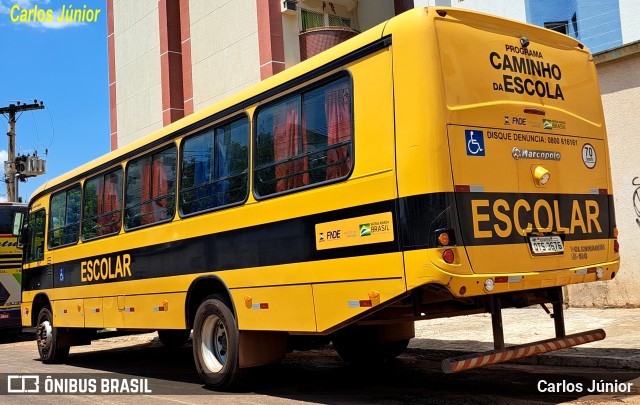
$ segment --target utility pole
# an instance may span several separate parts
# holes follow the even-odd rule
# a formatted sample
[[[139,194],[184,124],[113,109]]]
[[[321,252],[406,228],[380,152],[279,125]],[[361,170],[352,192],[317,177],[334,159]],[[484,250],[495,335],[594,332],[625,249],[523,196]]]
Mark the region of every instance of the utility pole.
[[[45,108],[42,101],[34,100],[33,104],[22,104],[18,102],[15,104],[9,104],[9,106],[0,108],[0,114],[8,114],[9,128],[7,135],[8,135],[8,159],[5,165],[5,179],[7,187],[7,202],[18,202],[17,185],[19,173],[16,169],[15,158],[16,158],[15,137],[16,113],[25,111]]]

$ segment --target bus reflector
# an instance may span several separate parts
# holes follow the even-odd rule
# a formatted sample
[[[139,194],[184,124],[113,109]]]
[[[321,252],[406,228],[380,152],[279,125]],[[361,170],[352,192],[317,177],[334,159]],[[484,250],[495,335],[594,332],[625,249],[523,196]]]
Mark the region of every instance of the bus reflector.
[[[447,232],[443,232],[439,234],[437,238],[438,242],[441,246],[447,246],[450,244],[451,240],[449,235]]]
[[[348,307],[353,308],[372,307],[373,305],[371,300],[349,300],[348,303]]]
[[[448,374],[464,371],[489,365],[496,364],[545,353],[592,342],[602,340],[606,337],[605,331],[601,329],[593,330],[569,335],[563,338],[556,338],[510,347],[501,351],[492,351],[451,358],[443,360],[442,365],[443,371]]]
[[[455,255],[452,249],[447,249],[443,252],[442,256],[444,261],[449,264],[453,263],[455,259]]]

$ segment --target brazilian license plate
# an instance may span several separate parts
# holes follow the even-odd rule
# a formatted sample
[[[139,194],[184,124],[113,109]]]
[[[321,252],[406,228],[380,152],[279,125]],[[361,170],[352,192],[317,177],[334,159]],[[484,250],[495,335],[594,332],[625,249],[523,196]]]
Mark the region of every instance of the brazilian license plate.
[[[533,236],[529,237],[529,243],[533,254],[558,254],[564,252],[564,248],[562,239],[556,235],[550,236]]]

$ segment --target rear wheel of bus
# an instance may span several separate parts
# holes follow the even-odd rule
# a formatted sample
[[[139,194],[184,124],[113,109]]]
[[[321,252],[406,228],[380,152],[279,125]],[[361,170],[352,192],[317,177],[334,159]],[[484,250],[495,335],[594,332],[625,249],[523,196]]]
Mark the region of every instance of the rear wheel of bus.
[[[211,296],[204,300],[196,312],[193,329],[193,349],[196,368],[200,376],[207,386],[219,390],[231,389],[237,381],[239,370],[239,333],[234,315],[228,305],[218,296]]]
[[[43,363],[47,364],[62,363],[66,361],[69,353],[70,347],[61,347],[59,344],[58,329],[53,326],[53,318],[51,310],[47,307],[45,307],[40,310],[38,317],[36,335],[38,350],[41,359]]]

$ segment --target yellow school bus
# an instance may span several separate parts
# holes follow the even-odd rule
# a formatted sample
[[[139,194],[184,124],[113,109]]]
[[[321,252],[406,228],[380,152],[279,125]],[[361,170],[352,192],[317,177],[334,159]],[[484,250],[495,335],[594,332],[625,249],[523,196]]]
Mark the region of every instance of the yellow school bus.
[[[445,372],[454,372],[604,338],[602,329],[567,336],[562,318],[562,286],[613,279],[620,266],[606,135],[595,66],[588,50],[573,38],[541,28],[460,9],[424,8],[411,10],[256,85],[48,182],[32,196],[24,239],[22,323],[37,328],[39,355],[45,363],[64,361],[73,345],[89,344],[101,328],[158,330],[160,340],[169,345],[183,344],[191,333],[196,368],[207,386],[222,390],[233,386],[241,369],[280,361],[290,349],[302,348],[310,339],[331,341],[341,358],[354,363],[386,360],[401,354],[414,334],[414,321],[478,313],[491,313],[496,351],[443,361]],[[556,338],[515,348],[505,348],[500,308],[529,306],[550,304],[554,312]]]
[[[14,213],[19,212],[26,213],[27,205],[22,203],[2,202],[0,205],[0,334],[20,331],[22,326],[20,312],[21,288],[21,267],[22,252],[15,237],[13,235]]]

